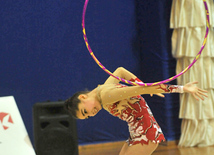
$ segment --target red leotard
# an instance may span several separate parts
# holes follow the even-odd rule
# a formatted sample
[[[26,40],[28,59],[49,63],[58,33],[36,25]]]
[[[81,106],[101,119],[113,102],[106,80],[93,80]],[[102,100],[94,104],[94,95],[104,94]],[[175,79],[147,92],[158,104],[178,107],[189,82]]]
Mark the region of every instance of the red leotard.
[[[142,145],[144,144],[148,144],[149,140],[155,143],[160,143],[161,141],[165,141],[165,140],[164,136],[160,127],[156,121],[149,107],[144,99],[144,98],[139,95],[134,96],[123,99],[121,93],[118,93],[120,99],[122,100],[117,100],[115,99],[116,102],[109,103],[105,103],[104,108],[106,110],[111,114],[114,116],[118,117],[122,120],[126,121],[128,123],[130,135],[129,139],[127,141],[129,145],[129,146],[141,143]],[[106,97],[111,98],[111,95],[115,97],[115,93],[117,94],[115,90],[115,89],[119,89],[124,88],[123,92],[126,93],[124,87],[128,87],[120,84],[116,84],[113,88],[107,89],[110,90],[103,93],[106,95],[102,95],[99,97]],[[100,93],[101,95],[102,93],[102,87]],[[114,94],[111,93],[113,90]]]

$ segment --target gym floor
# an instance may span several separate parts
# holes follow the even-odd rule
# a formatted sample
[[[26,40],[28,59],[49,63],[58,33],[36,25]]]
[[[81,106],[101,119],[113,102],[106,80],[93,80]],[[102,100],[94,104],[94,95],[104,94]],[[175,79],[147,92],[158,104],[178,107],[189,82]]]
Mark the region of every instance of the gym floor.
[[[204,147],[196,147],[180,148],[178,147],[176,142],[168,142],[166,143],[160,144],[157,149],[153,154],[154,155],[212,155],[214,151],[214,146]],[[85,145],[79,146],[79,155],[118,155],[124,143],[125,142],[114,142],[112,143],[99,144],[91,145]]]

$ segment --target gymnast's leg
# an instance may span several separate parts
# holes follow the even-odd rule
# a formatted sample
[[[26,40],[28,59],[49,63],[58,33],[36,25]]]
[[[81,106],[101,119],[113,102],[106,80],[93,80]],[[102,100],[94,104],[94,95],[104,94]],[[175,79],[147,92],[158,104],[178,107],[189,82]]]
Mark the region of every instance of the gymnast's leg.
[[[158,142],[157,144],[150,141],[149,141],[148,145],[145,144],[141,145],[143,144],[138,144],[130,146],[128,146],[128,143],[125,143],[122,148],[119,154],[120,155],[151,155],[155,150],[158,146]]]

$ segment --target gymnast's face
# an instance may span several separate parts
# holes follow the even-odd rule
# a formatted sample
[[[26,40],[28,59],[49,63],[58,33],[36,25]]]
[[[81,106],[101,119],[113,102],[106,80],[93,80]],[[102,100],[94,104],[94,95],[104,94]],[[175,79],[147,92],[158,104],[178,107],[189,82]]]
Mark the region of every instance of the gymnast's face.
[[[82,119],[87,119],[87,118],[95,116],[102,108],[102,107],[99,101],[94,98],[90,97],[86,94],[80,94],[82,95],[78,95],[80,96],[78,97],[81,102],[79,103],[78,107],[79,109],[76,114],[77,118]]]

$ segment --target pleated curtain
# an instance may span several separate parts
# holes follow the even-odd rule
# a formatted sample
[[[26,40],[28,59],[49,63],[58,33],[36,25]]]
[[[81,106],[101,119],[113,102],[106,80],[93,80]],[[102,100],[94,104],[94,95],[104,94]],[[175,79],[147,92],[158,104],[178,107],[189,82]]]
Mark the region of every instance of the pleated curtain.
[[[210,18],[210,29],[206,45],[200,57],[193,67],[184,74],[177,79],[178,85],[183,85],[189,82],[198,81],[198,86],[208,91],[208,97],[203,102],[202,100],[198,101],[190,94],[185,93],[180,95],[180,105],[179,116],[182,120],[181,130],[181,134],[179,142],[179,146],[189,147],[196,146],[207,146],[214,145],[214,4],[213,0],[206,0],[208,6]],[[173,57],[177,59],[176,70],[177,74],[186,68],[194,59],[197,54],[200,50],[205,36],[206,30],[206,13],[204,4],[203,0],[173,0],[171,11],[170,26],[173,30],[171,41],[172,45],[172,53]]]

